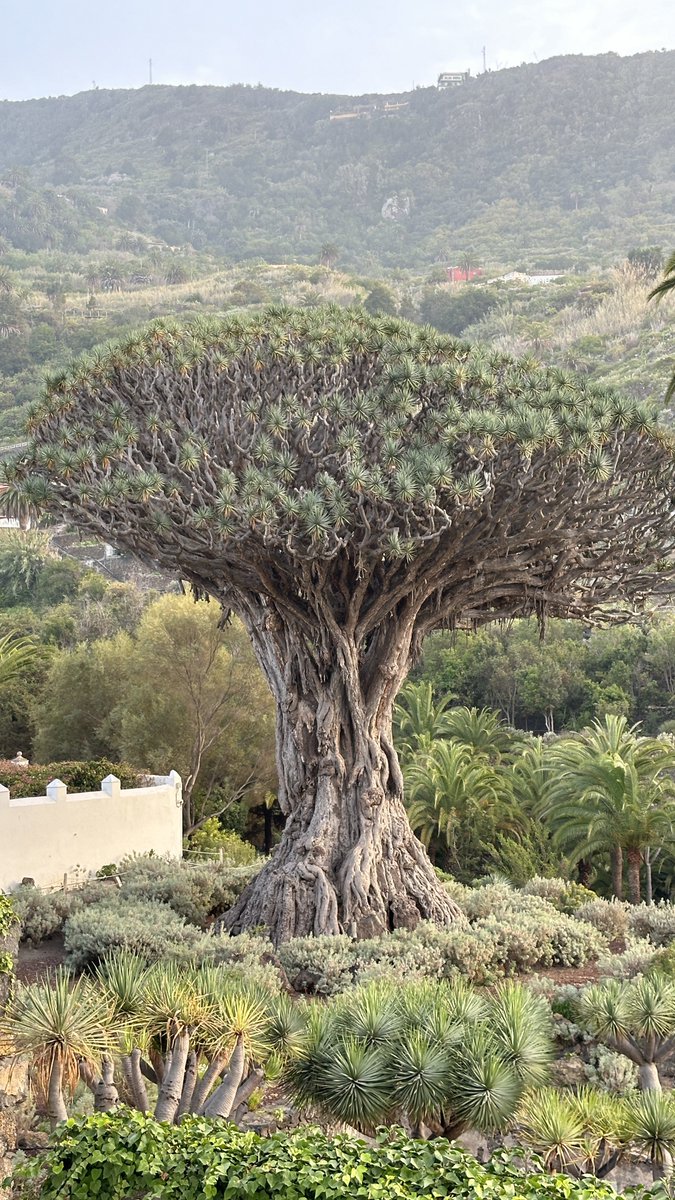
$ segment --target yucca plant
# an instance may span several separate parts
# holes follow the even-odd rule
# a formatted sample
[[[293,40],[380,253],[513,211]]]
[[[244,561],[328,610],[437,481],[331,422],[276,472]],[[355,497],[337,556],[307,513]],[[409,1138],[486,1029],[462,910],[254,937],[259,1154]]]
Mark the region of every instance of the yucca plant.
[[[242,617],[278,704],[280,802],[290,821],[277,851],[225,918],[229,929],[267,926],[274,941],[318,933],[369,936],[420,917],[446,925],[461,916],[406,822],[401,774],[392,745],[392,708],[424,637],[433,630],[519,616],[621,617],[670,585],[675,539],[671,517],[675,464],[672,441],[642,405],[524,360],[514,362],[394,318],[348,309],[275,307],[253,315],[201,318],[185,325],[165,320],[58,373],[30,417],[31,447],[11,468],[18,487],[39,479],[50,511],[167,568]],[[227,512],[217,512],[227,478]],[[83,442],[93,448],[90,459],[76,454]]]
[[[491,1130],[504,1125],[515,1109],[525,1087],[544,1080],[551,1053],[550,1021],[544,1006],[532,996],[527,997],[513,984],[491,997],[481,996],[465,984],[425,983],[396,988],[373,984],[309,1012],[304,1046],[288,1068],[289,1085],[298,1101],[365,1131],[384,1121],[403,1120],[416,1132],[432,1132],[453,1138],[469,1126]]]
[[[114,1012],[107,998],[85,978],[74,980],[62,968],[42,982],[29,985],[18,984],[0,1024],[0,1029],[18,1055],[29,1055],[40,1091],[46,1096],[48,1114],[53,1126],[67,1118],[66,1095],[72,1094],[78,1081],[80,1062],[84,1062],[100,1073],[103,1059],[111,1053]]]
[[[630,982],[614,980],[588,988],[582,996],[580,1015],[581,1022],[603,1043],[627,1057],[638,1066],[640,1088],[645,1091],[662,1089],[658,1068],[675,1052],[675,982],[660,974],[655,974]]]
[[[519,1107],[515,1119],[518,1138],[542,1156],[548,1170],[565,1172],[577,1177],[588,1173],[602,1179],[611,1172],[626,1152],[633,1138],[632,1102],[589,1087],[583,1087],[575,1092],[562,1092],[554,1088],[544,1088],[527,1093]]]

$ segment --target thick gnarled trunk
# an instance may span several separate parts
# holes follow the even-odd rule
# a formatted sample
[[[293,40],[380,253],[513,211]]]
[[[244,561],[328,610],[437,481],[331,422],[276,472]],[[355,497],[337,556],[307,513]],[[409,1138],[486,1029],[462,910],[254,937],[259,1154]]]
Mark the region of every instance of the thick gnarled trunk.
[[[222,921],[234,933],[248,927],[265,926],[276,943],[298,936],[346,933],[359,939],[402,927],[413,928],[422,918],[447,926],[462,915],[437,880],[425,850],[412,833],[403,804],[403,781],[392,739],[391,718],[394,699],[408,666],[401,667],[401,647],[394,642],[379,663],[362,665],[352,647],[337,644],[328,670],[302,644],[281,668],[277,657],[271,660],[269,643],[253,638],[277,700],[277,749],[281,808],[288,820],[276,853]]]

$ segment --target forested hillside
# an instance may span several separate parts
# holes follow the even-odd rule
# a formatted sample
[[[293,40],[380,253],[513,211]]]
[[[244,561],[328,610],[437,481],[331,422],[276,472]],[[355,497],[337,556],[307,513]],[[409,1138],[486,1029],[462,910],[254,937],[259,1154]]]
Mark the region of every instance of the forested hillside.
[[[675,51],[620,57],[613,55],[564,57],[479,76],[448,92],[426,87],[400,97],[305,95],[256,87],[145,87],[136,91],[93,91],[69,97],[0,104],[0,235],[14,248],[80,250],[105,243],[120,227],[174,243],[214,251],[236,261],[253,255],[277,260],[315,258],[324,244],[333,244],[343,265],[372,271],[379,267],[418,267],[470,252],[480,259],[569,267],[613,261],[635,243],[670,244],[675,238],[675,111],[668,101],[675,65]],[[374,106],[369,116],[330,121],[331,112],[349,113],[359,105]],[[384,111],[386,101],[399,103],[393,112]]]

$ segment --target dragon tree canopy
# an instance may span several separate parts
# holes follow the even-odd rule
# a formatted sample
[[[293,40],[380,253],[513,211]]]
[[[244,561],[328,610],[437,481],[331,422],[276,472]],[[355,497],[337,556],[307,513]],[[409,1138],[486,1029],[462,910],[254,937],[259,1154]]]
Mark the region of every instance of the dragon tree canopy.
[[[14,501],[42,504],[109,542],[172,570],[243,619],[278,704],[280,800],[289,821],[279,850],[229,916],[232,928],[265,923],[277,939],[309,932],[368,933],[428,917],[445,923],[457,915],[405,821],[400,770],[391,742],[391,705],[423,637],[435,628],[530,614],[600,619],[624,616],[672,583],[674,443],[645,406],[558,371],[463,343],[398,319],[370,317],[360,310],[271,308],[259,313],[153,324],[133,336],[79,360],[48,382],[45,398],[30,418],[31,450],[8,470]]]

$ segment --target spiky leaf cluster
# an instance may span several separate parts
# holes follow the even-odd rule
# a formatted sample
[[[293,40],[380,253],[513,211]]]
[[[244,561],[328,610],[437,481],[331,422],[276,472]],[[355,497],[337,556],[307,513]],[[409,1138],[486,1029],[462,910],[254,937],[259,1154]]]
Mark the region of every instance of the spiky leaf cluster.
[[[350,604],[350,571],[371,579],[360,598],[365,610],[381,611],[381,597],[422,576],[428,591],[425,626],[463,616],[473,619],[541,609],[582,614],[617,594],[640,600],[654,584],[654,568],[673,547],[669,520],[674,475],[672,446],[643,406],[534,363],[489,352],[399,320],[370,317],[358,310],[273,308],[251,316],[156,322],[122,342],[95,351],[49,381],[45,398],[30,418],[30,454],[13,469],[13,494],[22,483],[30,500],[40,489],[53,509],[67,511],[78,524],[141,555],[171,567],[207,591],[289,595],[304,606],[313,564],[340,609]]]

